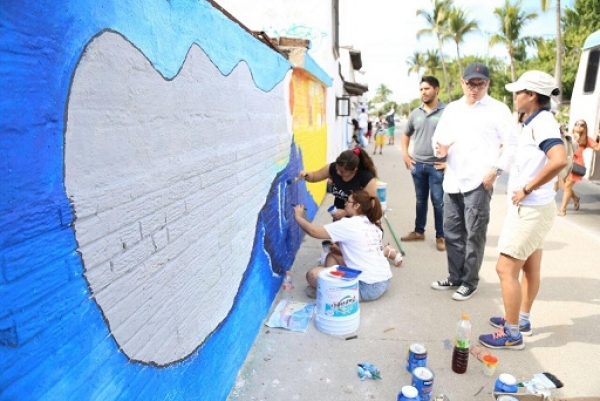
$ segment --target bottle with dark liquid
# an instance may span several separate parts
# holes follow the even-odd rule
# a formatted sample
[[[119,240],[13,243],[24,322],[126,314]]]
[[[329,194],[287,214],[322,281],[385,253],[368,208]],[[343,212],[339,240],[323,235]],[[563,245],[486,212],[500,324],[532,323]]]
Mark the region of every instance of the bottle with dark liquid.
[[[468,314],[463,314],[462,319],[458,322],[454,350],[452,356],[452,370],[456,373],[462,374],[466,372],[468,366],[470,346],[471,330],[471,326]]]

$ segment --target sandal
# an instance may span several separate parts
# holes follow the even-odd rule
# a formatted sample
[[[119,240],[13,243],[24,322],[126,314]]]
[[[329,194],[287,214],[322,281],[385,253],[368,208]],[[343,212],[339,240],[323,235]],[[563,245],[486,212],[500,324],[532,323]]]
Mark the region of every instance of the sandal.
[[[580,197],[576,197],[576,199],[574,201],[574,210],[576,210],[576,211],[580,209]]]
[[[387,244],[384,248],[384,256],[394,262],[395,267],[399,267],[402,265],[403,259],[401,253],[397,251],[393,248],[388,245]]]
[[[558,211],[558,216],[565,216],[566,214],[566,210],[565,210],[562,209]]]

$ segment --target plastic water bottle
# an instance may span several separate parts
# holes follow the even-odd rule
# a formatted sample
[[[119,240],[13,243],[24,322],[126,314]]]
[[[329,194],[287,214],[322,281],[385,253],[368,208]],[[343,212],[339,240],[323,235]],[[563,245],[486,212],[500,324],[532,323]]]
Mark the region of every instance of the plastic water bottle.
[[[452,370],[456,373],[462,374],[466,372],[468,364],[471,341],[471,325],[468,314],[463,314],[461,319],[457,324],[454,350],[452,357]]]
[[[283,294],[282,298],[288,302],[291,298],[291,294],[293,286],[292,284],[292,280],[291,273],[288,271],[284,277],[282,286]]]

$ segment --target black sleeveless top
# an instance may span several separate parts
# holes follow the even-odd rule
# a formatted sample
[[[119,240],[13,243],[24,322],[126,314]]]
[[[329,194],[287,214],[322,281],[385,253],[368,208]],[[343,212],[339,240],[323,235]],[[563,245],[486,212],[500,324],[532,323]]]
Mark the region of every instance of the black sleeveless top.
[[[373,178],[375,178],[371,172],[367,170],[358,170],[353,178],[347,182],[343,181],[342,177],[336,172],[336,163],[331,163],[329,167],[329,174],[333,182],[333,194],[335,198],[334,205],[337,209],[343,209],[350,194],[354,191],[360,189],[364,189]]]

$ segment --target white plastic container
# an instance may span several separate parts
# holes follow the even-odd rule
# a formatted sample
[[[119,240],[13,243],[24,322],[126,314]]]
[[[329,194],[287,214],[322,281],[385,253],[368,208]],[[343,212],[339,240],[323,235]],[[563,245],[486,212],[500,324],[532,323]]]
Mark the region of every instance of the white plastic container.
[[[377,181],[377,195],[380,201],[383,212],[387,209],[387,183],[381,182],[382,181]]]
[[[336,270],[336,266],[330,268],[322,270],[319,274],[317,286],[317,297],[315,321],[315,326],[321,331],[327,334],[338,335],[344,335],[352,333],[358,330],[360,323],[359,290],[359,284],[358,277],[350,280],[334,277],[329,273]]]

